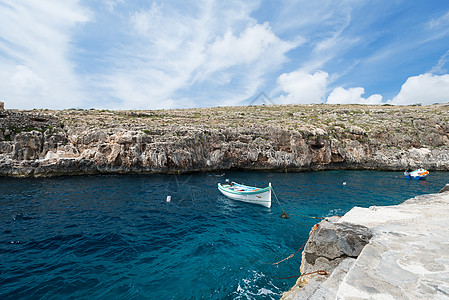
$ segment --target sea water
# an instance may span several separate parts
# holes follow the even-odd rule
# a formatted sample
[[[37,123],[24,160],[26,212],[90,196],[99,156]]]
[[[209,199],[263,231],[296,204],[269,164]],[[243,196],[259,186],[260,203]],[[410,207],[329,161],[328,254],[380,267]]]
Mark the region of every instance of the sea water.
[[[328,171],[324,172],[290,173],[228,172],[224,174],[79,176],[30,179],[0,178],[0,299],[62,299],[66,298],[93,299],[277,299],[295,283],[296,278],[281,279],[299,275],[301,252],[276,266],[275,263],[296,252],[304,244],[313,225],[322,217],[344,214],[354,206],[395,205],[417,195],[438,192],[449,180],[449,173],[432,172],[426,181],[405,180],[400,172],[350,171]],[[275,193],[271,209],[227,199],[218,192],[217,183],[229,179],[249,185],[262,187],[271,182]],[[290,215],[290,219],[281,218],[282,208]]]

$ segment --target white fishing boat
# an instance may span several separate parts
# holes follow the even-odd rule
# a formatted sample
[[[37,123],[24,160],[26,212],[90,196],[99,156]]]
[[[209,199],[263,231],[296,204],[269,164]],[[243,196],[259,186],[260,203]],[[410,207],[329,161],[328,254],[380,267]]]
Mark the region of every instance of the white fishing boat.
[[[270,183],[268,187],[262,188],[254,187],[236,183],[234,182],[224,184],[218,183],[218,188],[221,193],[227,197],[231,199],[248,203],[257,204],[269,208],[271,207],[271,192],[272,188]]]
[[[415,179],[420,180],[427,179],[425,178],[429,175],[429,171],[421,168],[410,172],[406,171],[404,173],[405,178],[410,179]]]

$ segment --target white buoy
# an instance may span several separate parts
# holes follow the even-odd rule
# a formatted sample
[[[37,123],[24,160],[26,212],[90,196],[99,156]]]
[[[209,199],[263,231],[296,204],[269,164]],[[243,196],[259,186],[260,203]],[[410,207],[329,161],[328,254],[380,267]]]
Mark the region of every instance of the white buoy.
[[[166,202],[170,202],[171,200],[171,196],[169,195],[168,197],[167,195]]]
[[[346,185],[348,183],[344,182],[343,181],[343,185]]]

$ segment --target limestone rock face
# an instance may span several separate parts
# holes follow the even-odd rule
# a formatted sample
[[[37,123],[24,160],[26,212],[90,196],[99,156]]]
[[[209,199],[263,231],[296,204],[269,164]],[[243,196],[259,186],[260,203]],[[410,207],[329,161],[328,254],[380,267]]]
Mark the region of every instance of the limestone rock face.
[[[209,109],[156,111],[103,111],[87,110],[43,111],[24,111],[2,110],[0,114],[0,175],[13,176],[39,176],[65,174],[120,173],[141,173],[146,172],[169,173],[239,169],[286,171],[337,169],[399,170],[422,167],[432,170],[449,170],[449,126],[445,119],[449,118],[449,111],[438,107],[429,112],[408,108],[400,109],[363,106],[345,110],[338,106],[273,106],[266,107],[213,108]],[[414,115],[421,116],[427,114],[433,118],[413,120]],[[385,121],[388,120],[389,128],[385,130]],[[385,114],[395,114],[393,118]],[[442,115],[437,117],[436,110]]]
[[[305,246],[302,255],[301,274],[322,270],[331,273],[336,266],[343,260],[348,257],[356,258],[372,236],[368,228],[363,226],[345,223],[336,223],[323,220],[311,232],[308,241]]]

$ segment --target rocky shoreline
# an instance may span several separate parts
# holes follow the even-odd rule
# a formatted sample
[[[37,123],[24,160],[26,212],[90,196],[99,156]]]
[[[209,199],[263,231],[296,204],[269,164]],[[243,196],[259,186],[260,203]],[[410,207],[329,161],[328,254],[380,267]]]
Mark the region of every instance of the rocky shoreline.
[[[417,106],[313,105],[263,105],[257,106],[169,110],[141,111],[79,110],[74,109],[57,111],[43,110],[0,110],[0,176],[14,176],[19,177],[112,173],[180,173],[238,169],[294,172],[298,171],[352,169],[381,170],[398,170],[421,167],[431,170],[449,170],[449,108],[445,105]]]
[[[449,193],[447,188],[438,194],[418,196],[399,205],[393,206],[363,208],[355,207],[342,217],[333,217],[322,221],[312,229],[302,254],[301,274],[306,274],[299,278],[295,286],[283,295],[282,300],[302,299],[447,299],[449,295],[449,246],[447,242],[449,238]]]

